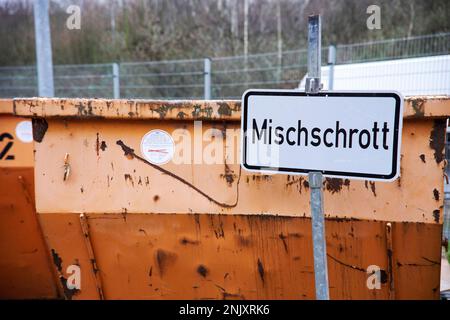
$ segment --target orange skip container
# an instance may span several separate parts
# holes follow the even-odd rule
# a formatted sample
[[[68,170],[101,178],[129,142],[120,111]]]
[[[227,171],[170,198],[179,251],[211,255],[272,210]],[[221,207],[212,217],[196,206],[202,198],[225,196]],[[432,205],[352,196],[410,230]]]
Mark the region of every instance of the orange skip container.
[[[81,287],[77,290],[58,285],[60,295],[73,299],[315,299],[309,192],[307,180],[301,176],[253,174],[240,169],[239,163],[240,101],[167,101],[33,98],[14,100],[14,115],[32,119],[34,129],[36,210],[53,266],[54,283],[64,285],[68,268],[73,265],[80,267]],[[439,299],[443,192],[445,120],[450,114],[450,99],[446,97],[412,97],[405,100],[400,179],[390,183],[326,178],[324,189],[329,280],[331,299]],[[186,161],[176,165],[173,160],[161,165],[151,165],[140,151],[143,136],[155,129],[164,130],[175,140],[174,154]],[[380,268],[381,284],[379,289],[369,289],[367,268],[374,265]],[[11,204],[23,201],[23,188],[17,178],[12,178],[18,191],[8,197]],[[209,163],[197,155],[213,153],[221,161]],[[179,155],[181,139],[192,139],[190,146]],[[17,229],[18,222],[2,240],[2,249]],[[7,263],[11,268],[19,263],[16,258]],[[2,192],[11,192],[10,182]],[[31,166],[24,169],[31,176]],[[48,281],[50,297],[53,288]],[[25,178],[31,188],[31,178]]]

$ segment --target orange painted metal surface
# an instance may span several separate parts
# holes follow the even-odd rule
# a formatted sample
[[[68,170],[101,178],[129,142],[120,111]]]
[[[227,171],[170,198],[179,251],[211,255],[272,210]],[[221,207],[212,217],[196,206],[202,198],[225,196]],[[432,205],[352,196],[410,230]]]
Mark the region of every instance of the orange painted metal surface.
[[[310,219],[298,217],[257,216],[201,214],[129,214],[122,216],[115,214],[88,214],[88,221],[96,259],[102,279],[103,291],[106,299],[315,299]],[[439,299],[440,251],[440,225],[416,223],[393,223],[393,251],[392,272],[388,273],[389,261],[387,253],[386,222],[327,219],[326,226],[330,291],[331,299],[388,299],[390,294],[390,279],[394,282],[393,299]],[[73,263],[79,263],[82,271],[81,291],[74,294],[73,299],[99,299],[98,290],[93,277],[92,266],[84,246],[83,237],[76,214],[41,214],[44,232],[49,235],[49,243],[62,261],[62,269]],[[380,290],[369,290],[366,285],[368,275],[365,271],[369,265],[377,265],[381,268],[382,282]]]
[[[33,144],[21,141],[16,134],[16,128],[18,124],[29,119],[12,116],[12,100],[0,100],[0,185],[0,298],[6,298],[10,299],[17,298],[58,298],[58,290],[53,273],[53,269],[49,259],[48,252],[35,210],[35,205],[33,161]]]
[[[154,119],[177,120],[215,120],[240,121],[241,109],[240,102],[233,100],[220,100],[216,101],[194,100],[187,101],[183,100],[116,100],[94,99],[67,99],[27,98],[25,99],[15,99],[14,112],[24,116],[47,117],[114,119]],[[449,102],[447,96],[415,96],[405,98],[404,113],[404,118],[442,118],[448,116]]]
[[[308,182],[299,176],[249,174],[239,168],[240,103],[236,101],[145,101],[66,99],[17,99],[14,103],[14,114],[33,118],[36,155],[36,207],[56,269],[63,275],[68,265],[79,265],[82,273],[81,288],[65,295],[69,298],[80,299],[116,298],[165,299],[313,299],[314,290]],[[331,297],[335,299],[393,299],[414,298],[435,299],[439,297],[440,249],[442,222],[445,117],[450,114],[450,98],[409,98],[405,104],[401,164],[401,178],[391,183],[337,179],[327,179],[324,184],[325,210]],[[140,150],[141,138],[152,129],[163,129],[175,139],[175,155],[182,164],[172,162],[159,166],[146,162]],[[370,264],[381,267],[382,283],[380,290],[368,290],[366,269]],[[190,138],[189,148],[180,148]]]
[[[37,195],[36,204],[38,213],[97,213],[171,213],[276,214],[286,216],[309,216],[309,194],[306,179],[300,176],[250,174],[240,169],[238,161],[239,123],[203,122],[202,133],[209,132],[217,137],[205,139],[198,147],[193,145],[189,159],[192,164],[176,164],[171,161],[162,167],[173,175],[161,171],[142,160],[140,149],[141,139],[150,130],[161,129],[171,133],[175,130],[182,130],[184,137],[191,136],[194,141],[194,123],[185,121],[120,121],[120,131],[116,121],[110,120],[71,121],[49,118],[46,133],[41,143],[36,143],[36,179]],[[392,221],[439,222],[442,213],[443,175],[443,162],[440,158],[441,151],[430,148],[430,140],[435,131],[441,136],[440,120],[420,121],[421,120],[406,121],[403,132],[402,177],[393,183],[331,179],[325,180],[325,211],[327,216],[334,217]],[[218,145],[217,153],[223,146],[222,164],[206,164],[208,150]],[[237,133],[233,147],[224,140],[230,139],[231,133],[222,140],[221,133],[227,130]],[[66,154],[69,154],[70,176],[64,181],[64,166]],[[199,164],[194,163],[194,148],[204,152],[204,157]],[[181,153],[182,143],[175,146],[175,154]],[[132,154],[125,155],[124,147],[134,149]],[[435,160],[436,151],[440,162]],[[201,191],[195,190],[192,185]]]

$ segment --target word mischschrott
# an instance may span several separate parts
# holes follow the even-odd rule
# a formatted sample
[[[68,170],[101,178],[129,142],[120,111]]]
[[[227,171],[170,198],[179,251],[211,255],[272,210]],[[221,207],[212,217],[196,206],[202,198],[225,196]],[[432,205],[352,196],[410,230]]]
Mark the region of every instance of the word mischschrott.
[[[347,128],[341,125],[340,121],[335,121],[335,126],[323,128],[315,127],[310,128],[302,124],[302,120],[298,120],[297,126],[288,127],[273,125],[271,119],[264,119],[261,124],[254,118],[252,122],[253,126],[251,140],[253,144],[257,141],[266,144],[274,144],[281,145],[286,144],[290,146],[306,147],[311,146],[315,147],[324,146],[328,148],[358,148],[365,149],[372,148],[376,150],[389,150],[388,139],[388,134],[390,130],[387,122],[381,123],[375,121],[371,127],[367,128]]]

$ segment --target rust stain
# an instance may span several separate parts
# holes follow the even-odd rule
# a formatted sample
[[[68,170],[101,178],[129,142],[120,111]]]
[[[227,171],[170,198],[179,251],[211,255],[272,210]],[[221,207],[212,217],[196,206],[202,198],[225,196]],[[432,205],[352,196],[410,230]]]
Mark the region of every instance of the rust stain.
[[[233,183],[236,176],[227,163],[224,164],[225,168],[225,173],[223,174],[221,174],[221,178],[224,178],[226,181],[228,186],[231,187]]]
[[[282,233],[279,234],[279,238],[280,238],[282,242],[286,253],[288,253],[287,240],[286,242],[287,237],[288,236],[286,236]]]
[[[446,128],[446,121],[442,119],[436,119],[438,120],[434,120],[433,128],[430,134],[430,148],[434,150],[434,157],[435,159],[438,164],[442,161],[444,160],[445,134]]]
[[[48,130],[48,125],[47,121],[43,118],[33,118],[32,121],[32,129],[34,142],[35,141],[39,143],[42,142],[43,139],[47,130]]]
[[[411,104],[414,111],[414,116],[417,117],[423,117],[424,115],[424,104],[425,100],[421,98],[415,98],[411,100],[412,104]]]
[[[344,186],[348,187],[346,188],[349,189],[350,185],[350,180],[349,179],[345,179],[344,182]]]
[[[272,176],[268,175],[258,174],[260,175],[252,175],[252,180],[257,182],[258,183],[262,181],[268,181],[272,180]]]
[[[305,189],[309,188],[309,182],[306,180],[303,181],[303,186]]]
[[[223,226],[223,222],[220,219],[220,215],[219,218],[219,224],[216,228],[215,222],[215,218],[211,216],[210,218],[211,224],[211,226],[214,232],[214,234],[217,239],[221,238],[225,238],[225,234]]]
[[[337,178],[326,178],[325,181],[326,190],[332,193],[333,194],[341,191],[344,183],[343,179]],[[346,180],[348,180],[347,178]]]
[[[80,103],[76,105],[76,107],[78,110],[78,115],[80,116],[84,116],[93,115],[91,102],[89,100],[88,105],[88,107],[87,107],[80,102]]]
[[[199,104],[194,104],[193,108],[192,115],[194,118],[211,118],[213,111],[212,107],[209,106],[207,107],[202,108]],[[203,115],[205,116],[200,116]]]
[[[180,239],[180,243],[183,245],[188,245],[186,244],[194,245],[198,245],[200,242],[196,240],[192,240],[187,238],[188,237],[182,237],[184,238]]]
[[[204,279],[208,275],[209,271],[204,265],[199,265],[197,269],[197,273],[201,275]]]
[[[386,271],[382,269],[380,271],[380,279],[381,283],[385,284],[386,283],[388,282],[388,276]]]
[[[440,217],[440,210],[437,209],[433,211],[433,217],[435,222],[438,223],[439,223]]]
[[[291,176],[288,175],[287,177],[287,181],[285,185],[287,187],[288,187],[295,184],[296,186],[297,184],[297,189],[300,194],[302,193],[302,188],[306,188],[305,189],[309,186],[307,181],[306,180],[305,182],[303,177],[299,177],[298,179],[295,179],[293,176],[291,181]]]
[[[97,131],[96,138],[96,153],[98,157],[99,155],[100,144],[99,139],[99,134]]]
[[[181,111],[179,113],[178,111],[177,118],[182,119],[184,119],[187,115],[185,112]]]
[[[244,236],[240,234],[238,235],[237,236],[238,242],[240,246],[247,247],[251,245],[251,238],[249,237]]]
[[[258,272],[264,286],[264,284],[265,278],[264,280],[265,273],[263,265],[259,258],[258,257],[257,264]]]
[[[435,188],[433,191],[433,195],[435,200],[438,201],[439,201],[440,196],[439,191]]]
[[[71,289],[68,288],[67,284],[67,280],[65,277],[61,276],[60,277],[60,281],[64,291],[64,295],[67,300],[72,300],[73,296],[79,293],[80,291],[80,290],[75,288]]]
[[[63,276],[62,271],[62,259],[54,249],[51,249],[51,253],[53,262],[57,270],[58,276],[62,286],[64,292],[64,296],[66,299],[71,300],[73,296],[77,294],[80,290],[75,288],[70,290],[67,286],[67,281],[66,277]]]
[[[54,249],[51,249],[51,253],[53,262],[59,272],[62,272],[62,260],[58,254]]]
[[[375,183],[376,182],[370,181],[369,180],[370,188],[372,192],[375,197],[377,196],[376,192],[376,188]]]
[[[159,195],[155,195],[153,198],[154,203],[155,202],[159,201],[159,197],[160,199]]]
[[[130,181],[130,182],[134,188],[134,182],[132,176],[129,174],[124,174],[124,177],[126,182]]]
[[[339,222],[344,222],[357,221],[361,221],[360,219],[352,217],[326,217],[326,220],[334,221]]]
[[[232,110],[228,104],[229,103],[223,102],[218,102],[219,106],[218,113],[222,116],[231,116],[232,112]]]
[[[172,107],[173,106],[163,105],[159,107],[154,110],[154,111],[158,113],[161,119],[165,118],[165,117],[167,113]]]
[[[162,278],[167,269],[170,265],[174,264],[177,259],[177,255],[175,253],[171,252],[161,249],[157,249],[156,252],[155,257],[159,272],[159,273]]]

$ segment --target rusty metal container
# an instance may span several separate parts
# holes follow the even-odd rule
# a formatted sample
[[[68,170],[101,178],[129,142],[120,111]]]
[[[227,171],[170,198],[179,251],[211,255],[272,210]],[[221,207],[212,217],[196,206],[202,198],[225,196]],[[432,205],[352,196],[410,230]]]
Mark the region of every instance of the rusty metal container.
[[[13,101],[4,99],[0,101],[0,299],[57,298],[58,294],[52,266],[36,214],[34,199],[33,149],[31,123],[30,119],[13,116]]]
[[[57,275],[65,278],[67,266],[78,265],[81,271],[81,286],[79,290],[64,290],[67,299],[315,299],[308,183],[300,176],[250,174],[241,169],[239,163],[240,103],[236,101],[154,101],[132,100],[44,99],[14,99],[14,115],[34,119],[36,208]],[[401,178],[391,183],[326,179],[324,188],[330,295],[332,299],[439,299],[442,218],[445,120],[450,114],[450,97],[414,97],[405,100],[401,163]],[[165,130],[175,139],[174,153],[186,161],[176,165],[173,160],[161,165],[149,162],[140,150],[145,135],[154,129]],[[367,268],[372,265],[381,267],[381,288],[369,290]],[[217,152],[221,161],[209,163],[197,155]],[[182,139],[193,142],[179,154]]]

